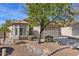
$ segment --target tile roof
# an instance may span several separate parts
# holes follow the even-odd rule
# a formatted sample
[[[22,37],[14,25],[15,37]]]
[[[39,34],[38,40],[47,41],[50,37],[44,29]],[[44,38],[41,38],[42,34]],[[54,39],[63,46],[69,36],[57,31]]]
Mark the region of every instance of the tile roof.
[[[30,22],[22,20],[17,20],[19,21],[14,21],[13,24],[28,24]]]

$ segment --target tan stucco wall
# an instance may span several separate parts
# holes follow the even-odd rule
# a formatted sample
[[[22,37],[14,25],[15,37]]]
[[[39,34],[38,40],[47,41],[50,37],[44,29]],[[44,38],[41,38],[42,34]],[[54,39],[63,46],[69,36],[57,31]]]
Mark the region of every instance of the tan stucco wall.
[[[72,36],[72,27],[62,27],[61,30],[61,35],[64,36]]]
[[[61,28],[61,34],[62,36],[76,36],[79,37],[79,26],[78,25],[77,26],[73,26],[73,27],[63,27]],[[42,34],[42,38],[45,38],[45,36],[47,36],[47,35],[51,35],[51,36],[57,37],[60,36],[59,29],[53,29],[53,30],[44,30]],[[33,27],[33,33],[35,37],[39,38],[39,33],[40,33],[40,26]],[[12,32],[9,32],[9,37],[11,38],[13,34],[12,34]],[[27,28],[27,35],[29,35],[29,27]],[[12,26],[8,28],[12,31]],[[15,35],[14,38],[15,38]],[[78,26],[78,27],[77,26]]]
[[[79,26],[78,25],[72,28],[72,35],[75,36],[79,36]]]
[[[55,37],[56,37],[60,36],[59,29],[54,29],[52,30],[44,30],[42,34],[42,38],[46,38],[44,37],[49,35]]]
[[[8,27],[10,31],[9,34],[9,38],[13,37],[12,36],[12,26]]]
[[[3,38],[4,37],[4,33],[2,32],[0,32],[0,38]],[[6,38],[10,37],[9,36],[9,32],[6,32]]]
[[[39,38],[40,28],[40,26],[35,26],[37,27],[33,27],[33,35],[37,38]]]
[[[56,37],[60,36],[59,31],[59,29],[56,29],[52,30],[44,30],[42,34],[42,38],[46,38],[44,37],[48,35]],[[35,37],[39,38],[40,28],[40,26],[35,27],[33,29],[33,33]]]
[[[3,36],[3,33],[1,31],[0,33],[0,38],[4,37]]]

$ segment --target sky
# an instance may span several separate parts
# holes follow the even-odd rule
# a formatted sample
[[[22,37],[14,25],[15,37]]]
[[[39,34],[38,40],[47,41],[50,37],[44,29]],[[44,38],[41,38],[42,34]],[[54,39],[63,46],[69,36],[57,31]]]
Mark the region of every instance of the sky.
[[[0,4],[0,24],[4,23],[5,21],[5,20],[9,19],[13,19],[20,20],[26,18],[27,18],[27,14],[25,14],[23,10],[25,10],[23,8],[23,4],[19,3],[3,3],[5,4],[1,3]],[[79,10],[79,4],[77,3],[78,4],[74,3],[73,5],[73,9],[74,8],[77,10]],[[75,20],[76,18],[78,21],[79,17],[79,16],[76,16]]]
[[[28,16],[24,13],[23,9],[24,11],[23,7],[23,4],[19,3],[3,3],[5,4],[1,3],[3,4],[0,3],[0,24],[4,23],[5,21],[5,20],[9,19],[13,19],[20,20],[26,18]]]
[[[76,3],[72,4],[73,8],[78,11],[79,11],[79,3]],[[76,14],[75,19],[79,21],[79,15],[77,15]]]

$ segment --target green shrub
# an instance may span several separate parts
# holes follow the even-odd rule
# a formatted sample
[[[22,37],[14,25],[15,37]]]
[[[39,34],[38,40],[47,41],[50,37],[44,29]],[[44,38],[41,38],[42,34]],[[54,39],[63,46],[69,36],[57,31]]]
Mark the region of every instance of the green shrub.
[[[53,37],[54,36],[47,35],[49,36],[45,36],[45,42],[54,42]]]

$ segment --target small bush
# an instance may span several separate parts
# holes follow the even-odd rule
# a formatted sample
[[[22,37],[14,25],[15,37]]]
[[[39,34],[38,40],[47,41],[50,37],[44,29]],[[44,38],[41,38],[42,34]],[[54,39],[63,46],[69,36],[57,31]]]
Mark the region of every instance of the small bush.
[[[49,36],[45,36],[45,42],[54,42],[53,37],[54,36],[47,35]]]
[[[33,41],[34,40],[34,36],[33,35],[29,35],[28,38],[28,40]]]

